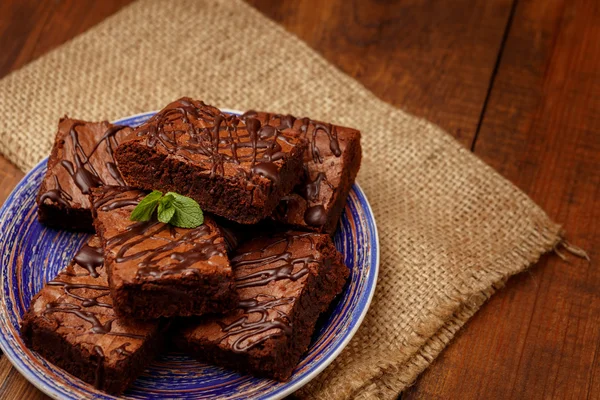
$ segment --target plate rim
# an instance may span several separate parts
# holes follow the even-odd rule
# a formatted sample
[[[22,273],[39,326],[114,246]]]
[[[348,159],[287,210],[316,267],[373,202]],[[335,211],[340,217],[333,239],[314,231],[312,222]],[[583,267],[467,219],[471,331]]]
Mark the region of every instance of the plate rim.
[[[373,253],[372,258],[374,262],[368,261],[370,265],[368,281],[372,281],[372,285],[364,305],[354,325],[334,351],[319,365],[300,380],[268,395],[263,399],[274,400],[280,399],[295,392],[310,382],[332,363],[346,347],[352,339],[362,324],[370,307],[377,285],[380,262],[380,251],[379,234],[374,213],[368,199],[359,183],[355,180],[354,186],[366,211],[372,217],[367,219],[367,223],[372,226],[372,235],[369,245]],[[12,347],[0,334],[0,348],[13,367],[32,384],[41,391],[53,399],[62,399],[61,394],[48,385],[30,370],[21,365],[21,358],[12,352]],[[49,159],[48,155],[42,159],[31,168],[12,190],[0,208],[0,224],[5,219],[6,209],[12,203],[17,192],[29,179],[31,175],[45,164]],[[123,121],[155,115],[159,110],[154,110],[135,114],[117,119],[110,123],[119,124]],[[241,115],[241,111],[225,108],[221,108],[223,112]],[[0,312],[4,312],[5,304],[0,310]],[[4,242],[0,238],[0,243]]]

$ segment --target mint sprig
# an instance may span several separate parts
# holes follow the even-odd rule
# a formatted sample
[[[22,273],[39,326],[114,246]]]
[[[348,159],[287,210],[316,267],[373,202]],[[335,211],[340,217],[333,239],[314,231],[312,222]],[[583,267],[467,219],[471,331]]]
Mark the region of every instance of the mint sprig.
[[[190,198],[174,192],[168,192],[163,196],[162,192],[155,190],[146,196],[135,208],[131,214],[130,219],[136,221],[149,221],[153,216],[156,210],[157,214],[157,219],[161,222],[166,223],[183,228],[194,228],[204,223],[203,213],[197,202]]]
[[[151,219],[159,203],[159,201],[162,196],[162,192],[158,191],[153,191],[141,200],[132,212],[130,218],[131,220],[138,221],[147,221]]]

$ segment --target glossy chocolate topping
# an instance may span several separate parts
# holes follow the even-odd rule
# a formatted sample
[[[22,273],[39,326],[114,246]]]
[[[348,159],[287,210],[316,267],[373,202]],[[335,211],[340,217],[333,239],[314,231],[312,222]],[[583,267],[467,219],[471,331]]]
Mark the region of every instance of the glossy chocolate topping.
[[[115,349],[111,350],[111,354],[114,354],[120,357],[127,357],[131,355],[132,353],[126,349],[126,348],[132,344],[129,342],[125,342],[120,346]]]
[[[72,204],[76,204],[83,208],[89,208],[89,201],[87,197],[90,193],[91,188],[107,185],[125,185],[117,168],[114,156],[114,151],[122,139],[131,132],[131,128],[111,125],[107,122],[93,123],[64,118],[60,122],[55,147],[49,160],[48,169],[39,198],[40,204],[47,200],[67,207]]]
[[[250,114],[239,116],[222,113],[219,109],[189,98],[182,98],[170,104],[135,131],[135,135],[144,139],[147,146],[159,148],[168,153],[186,159],[202,166],[211,175],[243,176],[250,180],[258,175],[271,180],[274,184],[278,184],[278,173],[285,155],[295,146],[303,142],[297,134],[284,132],[271,126],[262,126],[261,122]]]
[[[83,267],[87,269],[89,273],[92,277],[97,278],[99,275],[96,268],[102,267],[104,263],[104,258],[103,254],[102,249],[97,247],[93,247],[86,243],[75,257],[74,260],[78,265]]]
[[[294,298],[289,297],[277,298],[273,296],[264,295],[260,295],[252,299],[240,301],[238,305],[239,310],[243,311],[243,315],[230,324],[219,324],[224,334],[221,339],[222,340],[232,336],[236,336],[231,348],[236,352],[243,352],[273,337],[284,335],[289,335],[291,332],[291,322],[288,315],[276,307],[284,306],[293,304]],[[250,319],[253,314],[259,317]]]
[[[235,276],[238,293],[241,299],[236,310],[221,317],[210,320],[193,329],[192,334],[231,348],[236,352],[244,352],[271,338],[290,334],[292,329],[291,311],[299,295],[303,290],[307,276],[311,271],[315,272],[323,261],[321,256],[315,247],[315,238],[320,235],[314,233],[296,232],[290,231],[271,237],[264,237],[255,239],[242,245],[231,261]]]
[[[228,267],[225,242],[216,225],[210,217],[205,217],[205,223],[194,229],[179,228],[153,220],[145,222],[136,222],[129,219],[132,210],[147,193],[143,191],[121,187],[106,187],[95,192],[94,207],[104,227],[104,237],[106,248],[114,262],[112,269],[113,279],[126,281],[143,280],[154,280],[169,276],[196,275],[200,277],[208,270]]]
[[[136,351],[148,335],[156,330],[158,325],[153,322],[142,323],[121,321],[116,318],[109,293],[107,277],[103,264],[102,252],[99,237],[93,236],[88,243],[84,245],[67,268],[59,273],[57,277],[48,283],[33,300],[28,313],[42,320],[44,324],[50,324],[56,332],[62,334],[66,340],[74,345],[91,348],[97,365],[96,372],[96,386],[101,382],[104,362],[117,362],[107,359],[106,355],[116,352],[115,357],[122,357]]]
[[[276,214],[277,218],[291,224],[319,227],[325,224],[328,219],[328,210],[335,197],[335,192],[340,183],[343,172],[343,155],[349,140],[358,140],[359,133],[355,130],[321,122],[306,118],[296,118],[290,115],[283,115],[249,111],[244,115],[250,115],[262,122],[264,127],[270,126],[281,132],[299,132],[301,137],[307,140],[309,145],[304,155],[305,180],[295,188],[293,193],[284,197]]]
[[[54,183],[54,189],[50,189],[42,193],[39,198],[40,203],[43,203],[47,198],[52,202],[59,204],[64,207],[69,207],[69,202],[73,200],[72,196],[63,190],[61,186],[57,176],[55,175],[50,178]]]
[[[296,233],[292,234],[284,234],[283,237],[275,239],[264,246],[260,251],[261,256],[257,257],[257,251],[253,249],[242,253],[238,253],[232,260],[232,266],[236,271],[243,267],[257,271],[246,274],[236,274],[236,283],[238,289],[255,286],[264,286],[273,281],[284,279],[295,281],[307,274],[309,263],[316,262],[313,254],[308,254],[301,256],[297,254],[293,254],[289,251],[292,243],[297,240],[308,239],[311,250],[314,250],[314,245],[311,238],[314,234],[306,233]],[[279,250],[274,250],[282,245],[284,245],[283,249]]]

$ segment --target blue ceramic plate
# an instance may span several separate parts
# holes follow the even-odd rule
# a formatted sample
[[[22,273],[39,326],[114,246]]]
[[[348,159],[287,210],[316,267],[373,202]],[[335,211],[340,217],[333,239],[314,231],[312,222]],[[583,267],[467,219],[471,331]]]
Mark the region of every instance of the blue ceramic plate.
[[[245,399],[249,398],[274,399],[281,398],[300,388],[323,370],[346,346],[363,320],[375,289],[379,258],[378,238],[373,214],[366,198],[359,186],[355,184],[352,189],[338,230],[334,238],[337,249],[344,255],[346,265],[351,269],[349,283],[326,315],[322,317],[308,352],[302,359],[290,380],[284,383],[266,379],[260,379],[198,362],[180,353],[165,354],[148,367],[123,397],[137,399],[164,397],[183,399],[202,399],[216,397],[230,399]],[[25,347],[19,335],[19,325],[32,297],[70,261],[88,235],[49,229],[38,223],[35,197],[46,170],[47,160],[43,160],[25,176],[5,202],[0,211],[0,254],[2,265],[0,293],[0,347],[16,368],[31,382],[48,395],[63,399],[79,399],[83,398],[112,399],[116,397],[107,395],[49,363]],[[136,126],[150,118],[154,111],[119,120],[118,124]]]

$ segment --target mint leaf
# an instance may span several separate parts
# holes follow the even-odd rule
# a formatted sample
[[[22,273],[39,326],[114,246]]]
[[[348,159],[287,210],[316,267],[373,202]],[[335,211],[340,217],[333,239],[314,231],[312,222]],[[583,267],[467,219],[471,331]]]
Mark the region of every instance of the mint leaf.
[[[162,196],[162,192],[155,190],[142,199],[132,212],[129,220],[138,221],[149,221],[154,213],[154,212],[159,204],[159,201]]]
[[[175,226],[186,228],[194,228],[200,225],[204,222],[203,212],[197,202],[188,197],[180,195],[174,192],[167,192],[164,197],[172,197],[172,201],[170,201],[170,205],[175,209],[174,215],[170,219],[169,223]]]
[[[173,200],[173,196],[165,196],[160,199],[158,206],[158,214],[157,216],[159,221],[165,223],[169,223],[176,211],[172,204]]]
[[[158,212],[160,213],[162,208],[163,209],[167,209],[172,208],[172,203],[174,199],[174,195],[167,193],[159,200],[159,205]]]
[[[157,219],[161,222],[166,223],[183,228],[194,228],[200,225],[204,222],[203,212],[197,202],[192,199],[173,192],[168,192],[163,196],[162,192],[155,190],[146,196],[136,207],[131,214],[130,219],[136,221],[149,221],[157,210]]]

